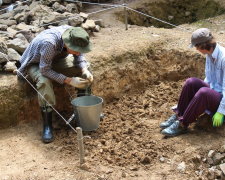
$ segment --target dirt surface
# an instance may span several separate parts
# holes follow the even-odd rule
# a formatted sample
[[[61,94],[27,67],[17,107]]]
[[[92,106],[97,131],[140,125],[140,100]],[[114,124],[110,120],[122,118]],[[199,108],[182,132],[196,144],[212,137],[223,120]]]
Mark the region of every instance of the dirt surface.
[[[43,144],[40,138],[42,129],[39,117],[33,115],[33,121],[29,123],[22,123],[17,126],[0,131],[0,180],[41,180],[45,179],[52,180],[116,180],[120,179],[133,180],[141,180],[200,179],[207,179],[207,169],[209,165],[204,161],[209,150],[220,148],[224,143],[224,127],[218,128],[211,128],[207,126],[192,126],[187,134],[172,138],[165,139],[160,133],[159,124],[173,113],[170,108],[177,103],[178,96],[185,79],[192,76],[203,77],[204,71],[204,58],[192,50],[188,49],[190,32],[183,32],[178,29],[171,30],[131,26],[128,31],[117,27],[110,27],[103,29],[100,33],[96,33],[92,38],[94,49],[88,56],[93,65],[96,78],[94,86],[94,94],[105,97],[103,112],[106,116],[101,122],[98,131],[86,133],[84,140],[86,162],[80,169],[76,135],[59,117],[55,115],[54,122],[55,141],[50,144]],[[215,34],[220,40],[224,39],[224,33]],[[188,26],[182,25],[192,31],[197,25]],[[185,170],[178,168],[181,163],[185,163]],[[203,171],[201,177],[196,173],[199,169]],[[202,118],[200,122],[206,122],[208,118]],[[213,31],[217,32],[216,25]],[[15,82],[14,76],[11,83]]]

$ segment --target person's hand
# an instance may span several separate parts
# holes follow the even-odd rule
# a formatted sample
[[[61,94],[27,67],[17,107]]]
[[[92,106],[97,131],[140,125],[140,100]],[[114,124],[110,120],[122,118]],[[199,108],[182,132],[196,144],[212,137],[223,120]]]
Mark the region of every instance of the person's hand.
[[[73,86],[74,87],[81,89],[86,89],[90,84],[91,83],[87,80],[79,77],[73,77],[69,83],[69,85]]]
[[[85,80],[86,79],[91,83],[93,80],[93,76],[90,71],[86,68],[83,68],[82,71],[82,76]]]
[[[213,117],[212,119],[213,121],[213,126],[216,127],[221,126],[223,124],[224,120],[224,115],[218,112],[216,112]]]

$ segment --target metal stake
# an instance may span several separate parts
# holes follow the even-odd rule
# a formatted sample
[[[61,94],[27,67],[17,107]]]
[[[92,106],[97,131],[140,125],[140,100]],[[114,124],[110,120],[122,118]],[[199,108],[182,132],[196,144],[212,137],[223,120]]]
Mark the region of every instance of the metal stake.
[[[80,158],[80,166],[85,162],[84,157],[84,150],[83,139],[82,128],[78,127],[76,128],[77,132],[77,137],[79,150]]]
[[[124,11],[125,25],[125,30],[128,30],[128,17],[126,5],[124,2],[123,6],[124,4]],[[124,1],[125,3],[125,0]]]

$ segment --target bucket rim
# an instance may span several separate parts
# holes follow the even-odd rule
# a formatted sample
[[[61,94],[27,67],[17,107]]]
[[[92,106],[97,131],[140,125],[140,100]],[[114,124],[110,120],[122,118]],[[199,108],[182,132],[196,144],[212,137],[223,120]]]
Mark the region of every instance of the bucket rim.
[[[104,101],[102,97],[97,96],[93,95],[89,95],[89,96],[86,96],[77,97],[72,100],[71,100],[71,104],[76,107],[78,107],[76,104],[75,106],[72,102],[73,101],[76,99],[78,99],[84,97],[88,97],[93,96],[91,97],[96,97],[100,99],[101,101],[101,102],[91,106],[96,106],[103,103],[103,101]],[[90,107],[88,106],[79,106],[80,107]]]

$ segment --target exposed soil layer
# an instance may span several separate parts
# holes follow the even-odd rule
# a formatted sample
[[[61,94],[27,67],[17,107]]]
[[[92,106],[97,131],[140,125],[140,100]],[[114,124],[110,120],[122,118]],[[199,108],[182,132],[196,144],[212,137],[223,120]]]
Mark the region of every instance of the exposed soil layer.
[[[17,119],[24,120],[29,116],[29,123],[22,122],[15,127],[0,130],[0,180],[41,180],[45,179],[54,180],[58,179],[63,180],[77,179],[82,180],[115,180],[122,179],[131,180],[193,179],[208,179],[207,173],[209,165],[204,160],[211,149],[219,149],[224,143],[224,127],[218,128],[212,128],[210,119],[203,117],[199,119],[197,124],[190,127],[189,133],[173,138],[165,139],[160,133],[159,124],[171,115],[171,107],[177,103],[179,93],[186,78],[195,76],[203,79],[204,69],[204,57],[200,55],[194,50],[188,49],[190,34],[176,29],[171,30],[130,26],[128,32],[120,28],[107,28],[96,34],[92,38],[94,49],[87,57],[91,61],[95,78],[93,86],[93,93],[105,99],[103,110],[105,117],[101,122],[98,131],[83,134],[91,137],[84,137],[86,164],[79,169],[79,160],[76,135],[56,114],[54,118],[55,141],[50,144],[42,144],[41,139],[41,125],[36,97],[30,98],[21,103],[19,97],[14,97],[13,106],[4,106],[8,114],[14,114]],[[10,85],[6,81],[5,75],[1,83],[1,90],[6,91],[8,96],[14,93],[6,90],[16,86],[16,77],[10,75]],[[57,108],[69,107],[69,95],[64,92],[57,94],[59,104]],[[71,106],[67,111],[61,113],[66,119],[72,114]],[[225,39],[225,33],[215,34],[217,39]],[[178,165],[183,162],[186,166],[185,170],[178,169]],[[202,170],[202,175],[196,174],[198,170]],[[16,117],[17,111],[21,111]],[[1,96],[2,100],[6,97]]]
[[[140,2],[136,1],[133,4],[128,6],[140,12],[154,17],[172,24],[178,25],[186,23],[192,23],[204,19],[211,17],[217,16],[223,14],[225,11],[225,5],[215,1],[205,0],[201,0],[197,1],[193,0],[178,0],[166,1],[162,0],[158,1],[152,0],[148,0]],[[173,28],[173,26],[163,23],[153,18],[139,14],[136,12],[128,10],[128,23],[137,25],[142,26],[151,26],[160,27]],[[121,12],[117,14],[123,22],[124,20],[124,12]]]

